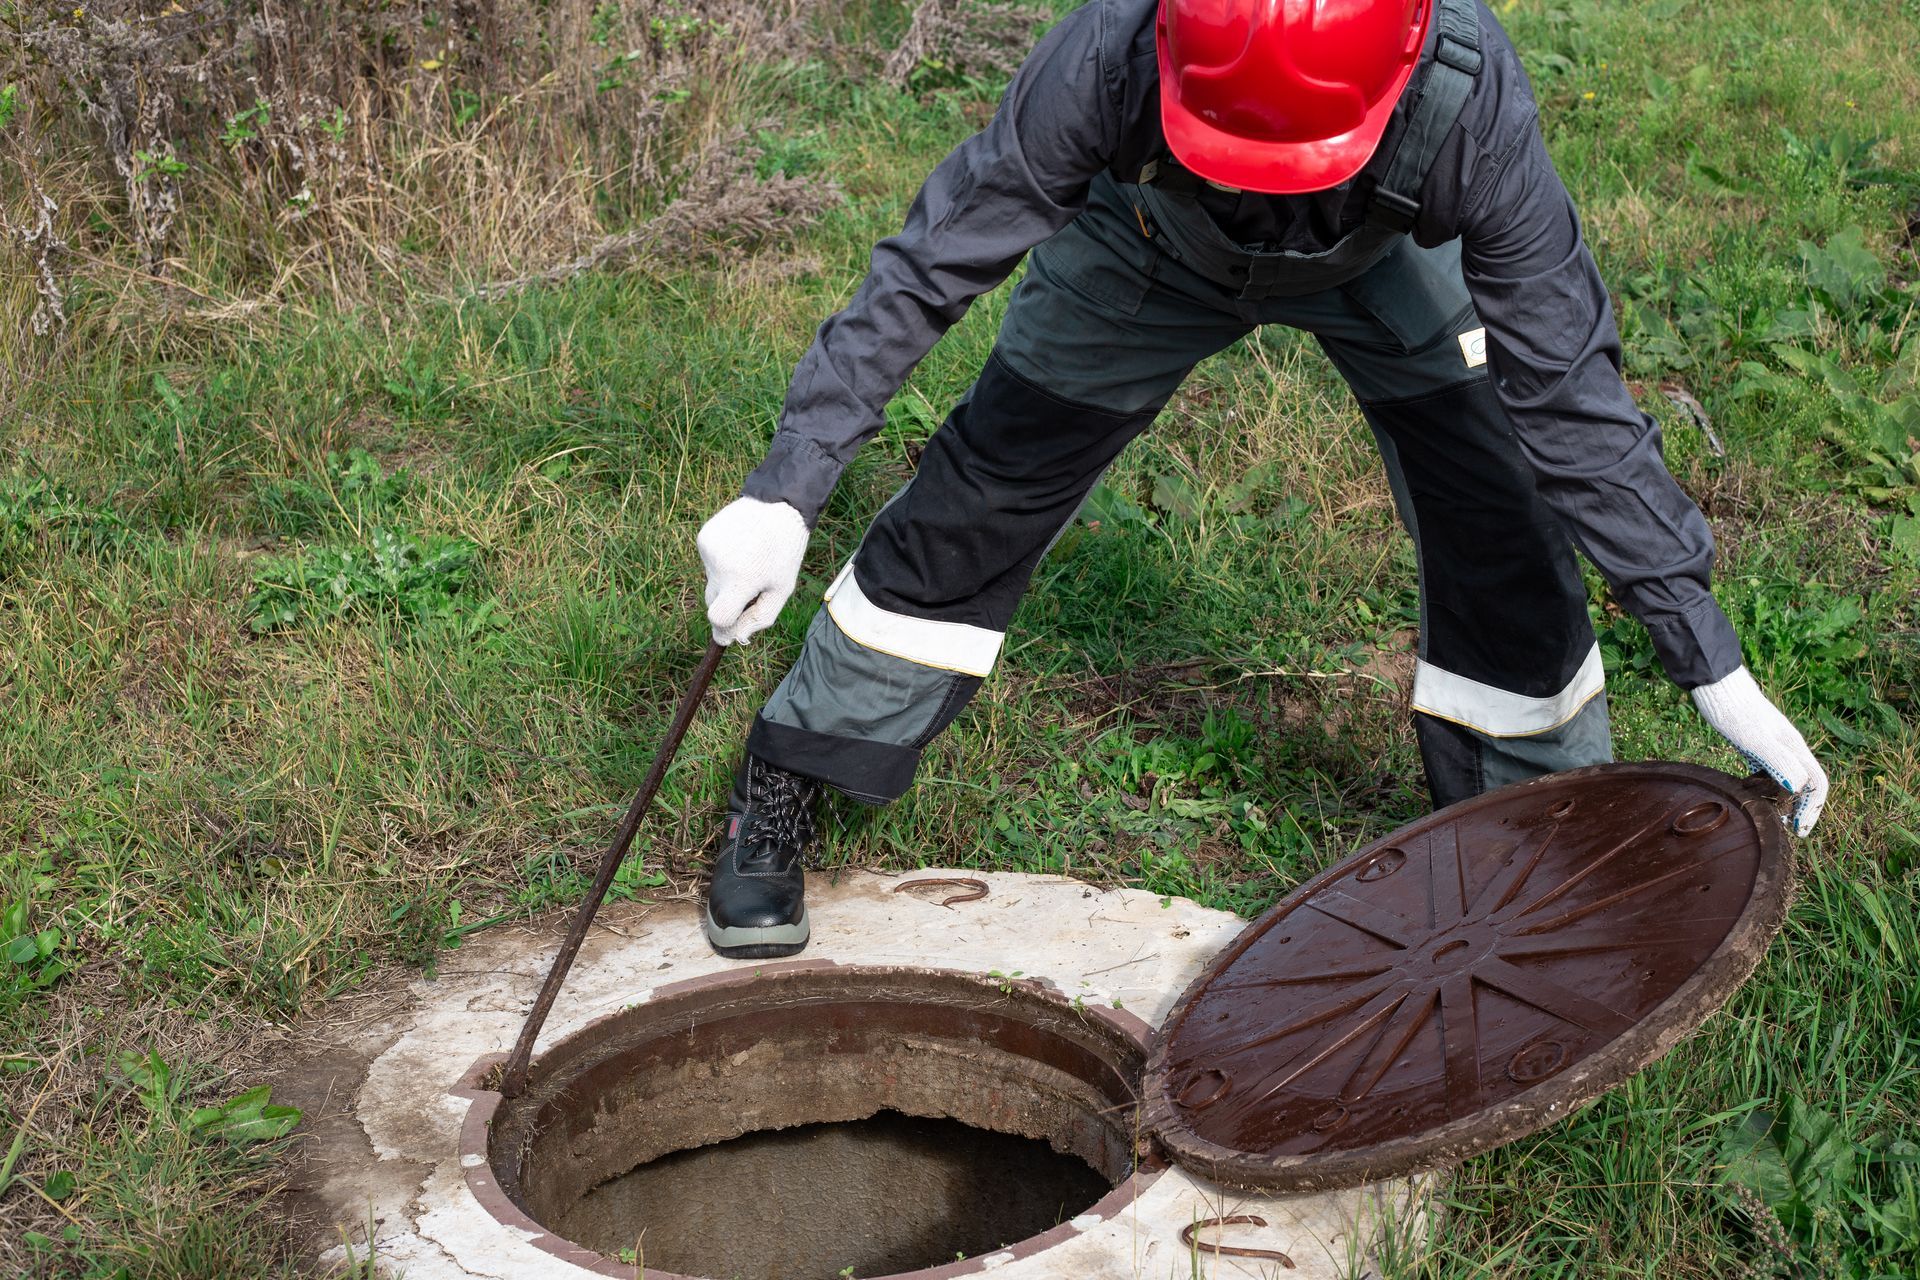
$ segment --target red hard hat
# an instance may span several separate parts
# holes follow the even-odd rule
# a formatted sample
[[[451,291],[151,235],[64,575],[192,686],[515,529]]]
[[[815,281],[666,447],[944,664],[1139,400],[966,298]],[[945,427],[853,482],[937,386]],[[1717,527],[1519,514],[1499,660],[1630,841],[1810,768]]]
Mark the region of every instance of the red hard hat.
[[[1160,0],[1157,35],[1163,129],[1175,159],[1200,177],[1231,187],[1266,193],[1300,193],[1332,187],[1355,175],[1371,156],[1418,61],[1431,18],[1432,0]]]

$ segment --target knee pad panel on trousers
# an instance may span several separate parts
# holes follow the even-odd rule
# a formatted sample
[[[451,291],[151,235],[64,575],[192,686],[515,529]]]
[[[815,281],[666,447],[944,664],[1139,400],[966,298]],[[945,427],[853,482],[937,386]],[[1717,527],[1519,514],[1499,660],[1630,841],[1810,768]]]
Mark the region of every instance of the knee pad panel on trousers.
[[[852,564],[862,597],[880,610],[908,617],[1003,632],[1042,555],[1125,444],[1149,424],[1154,412],[1120,413],[1059,398],[1016,374],[995,352],[971,392],[928,443],[912,481],[874,520]]]
[[[1557,697],[1580,676],[1594,645],[1585,589],[1566,529],[1543,500],[1490,383],[1483,378],[1436,393],[1402,400],[1365,402],[1363,409],[1379,435],[1405,522],[1416,543],[1421,569],[1424,662],[1470,680],[1531,698]]]

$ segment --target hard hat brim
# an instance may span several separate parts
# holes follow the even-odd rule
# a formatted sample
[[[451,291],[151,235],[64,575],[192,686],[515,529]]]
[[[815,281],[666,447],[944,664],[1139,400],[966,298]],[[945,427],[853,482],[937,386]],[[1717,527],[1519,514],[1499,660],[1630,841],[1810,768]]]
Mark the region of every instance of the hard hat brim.
[[[1254,139],[1223,130],[1181,104],[1171,87],[1179,83],[1166,36],[1166,0],[1162,0],[1156,35],[1161,121],[1167,144],[1178,162],[1201,178],[1218,184],[1260,194],[1303,194],[1332,188],[1355,176],[1375,153],[1420,58],[1410,58],[1399,67],[1389,91],[1374,103],[1360,123],[1344,133],[1318,139],[1285,142]],[[1417,41],[1423,55],[1432,38],[1432,0],[1424,6]]]
[[[1161,105],[1162,124],[1169,148],[1179,163],[1200,177],[1214,183],[1262,194],[1304,194],[1337,186],[1355,176],[1373,156],[1391,118],[1396,98],[1383,100],[1355,129],[1333,137],[1298,143],[1262,142],[1227,133],[1186,110],[1163,91]]]

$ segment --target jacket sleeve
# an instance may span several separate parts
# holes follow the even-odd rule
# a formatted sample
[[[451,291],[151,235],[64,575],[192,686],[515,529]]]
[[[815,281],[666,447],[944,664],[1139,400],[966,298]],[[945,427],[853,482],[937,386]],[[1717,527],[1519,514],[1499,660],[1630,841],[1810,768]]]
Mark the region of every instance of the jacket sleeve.
[[[1741,666],[1740,643],[1709,590],[1714,545],[1706,520],[1664,466],[1658,426],[1636,407],[1620,375],[1620,341],[1608,295],[1582,234],[1575,210],[1532,119],[1502,156],[1490,156],[1461,217],[1462,257],[1466,284],[1485,327],[1490,372],[1544,497],[1628,610],[1645,624],[1668,674],[1684,689],[1712,682]]]
[[[1102,4],[1095,2],[1071,13],[1040,42],[1015,76],[988,126],[961,144],[936,167],[913,201],[903,230],[874,247],[868,275],[847,307],[824,322],[796,369],[770,450],[743,485],[748,497],[791,503],[812,525],[853,453],[882,427],[886,405],[939,337],[961,318],[973,299],[1004,281],[1028,250],[1071,221],[1083,208],[1090,181],[1114,152],[1119,113],[1100,63]]]

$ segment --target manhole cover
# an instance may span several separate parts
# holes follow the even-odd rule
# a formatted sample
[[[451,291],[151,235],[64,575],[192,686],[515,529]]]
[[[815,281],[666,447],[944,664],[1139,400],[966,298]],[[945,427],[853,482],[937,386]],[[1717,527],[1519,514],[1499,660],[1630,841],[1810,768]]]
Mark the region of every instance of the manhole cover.
[[[1673,764],[1596,766],[1519,785],[1465,802],[1396,832],[1304,886],[1255,922],[1190,987],[1164,1026],[1145,1081],[1152,1128],[1177,1160],[1199,1173],[1233,1185],[1273,1191],[1342,1186],[1454,1161],[1541,1128],[1653,1061],[1718,1008],[1751,972],[1783,918],[1792,876],[1777,811],[1757,787],[1712,770]]]

